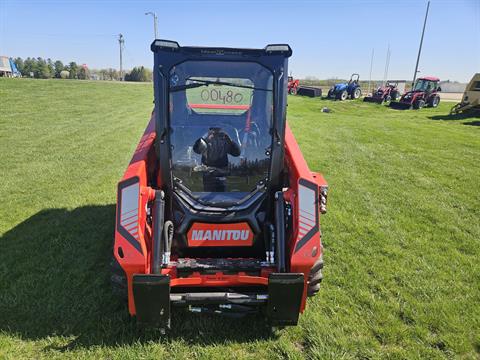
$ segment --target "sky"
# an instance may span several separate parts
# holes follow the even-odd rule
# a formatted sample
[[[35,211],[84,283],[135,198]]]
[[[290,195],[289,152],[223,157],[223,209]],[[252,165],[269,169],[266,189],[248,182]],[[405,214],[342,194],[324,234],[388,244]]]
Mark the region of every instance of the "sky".
[[[303,78],[313,76],[320,79],[335,78],[348,78],[352,72],[360,73],[362,80],[370,77],[371,54],[374,50],[372,79],[383,79],[388,45],[391,53],[388,75],[390,79],[411,79],[413,76],[427,0],[367,0],[349,1],[345,0],[315,1],[232,0],[108,1],[79,0],[68,1],[0,0],[0,55],[27,57],[42,57],[65,62],[75,61],[93,68],[119,68],[118,34],[122,33],[125,38],[124,69],[142,65],[151,68],[154,60],[149,46],[154,37],[153,18],[144,14],[148,11],[157,12],[159,38],[175,40],[183,45],[261,48],[270,43],[288,43],[294,51],[288,68],[294,77]],[[431,0],[419,70],[421,75],[433,75],[445,80],[468,82],[474,73],[480,72],[480,0]]]

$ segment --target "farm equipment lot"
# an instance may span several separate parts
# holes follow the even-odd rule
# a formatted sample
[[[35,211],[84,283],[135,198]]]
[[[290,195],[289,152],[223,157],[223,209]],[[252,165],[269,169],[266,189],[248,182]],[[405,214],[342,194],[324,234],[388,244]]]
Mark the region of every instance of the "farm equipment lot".
[[[301,316],[298,327],[287,329],[272,337],[261,317],[250,319],[222,319],[175,312],[172,331],[164,336],[154,331],[139,331],[120,302],[111,294],[109,266],[114,226],[116,185],[145,127],[152,109],[153,85],[56,80],[0,79],[0,151],[2,155],[0,194],[3,206],[0,210],[0,358],[235,358],[446,358],[454,356],[473,358],[480,356],[480,245],[480,190],[478,186],[480,142],[479,118],[458,118],[445,120],[452,104],[441,103],[437,109],[402,112],[356,100],[344,102],[289,96],[288,120],[311,170],[324,172],[330,185],[328,216],[322,218],[325,270],[319,296],[309,299],[308,310]],[[332,113],[320,113],[323,106],[331,107]]]

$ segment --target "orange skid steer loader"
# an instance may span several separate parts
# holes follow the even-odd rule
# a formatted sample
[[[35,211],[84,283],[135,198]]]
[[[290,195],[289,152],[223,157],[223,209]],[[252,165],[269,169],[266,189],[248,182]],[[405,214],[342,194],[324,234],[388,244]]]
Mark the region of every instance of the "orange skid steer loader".
[[[127,299],[129,312],[139,323],[164,329],[169,328],[172,307],[185,307],[191,311],[238,316],[263,312],[272,326],[296,325],[300,313],[304,311],[307,297],[317,293],[322,279],[322,248],[320,228],[320,215],[326,212],[327,184],[322,175],[310,171],[286,120],[288,59],[293,53],[288,45],[281,44],[269,45],[262,49],[184,47],[173,41],[155,40],[151,46],[154,56],[154,86],[155,106],[150,121],[127,169],[118,186],[115,235],[112,266],[112,281],[115,290]]]

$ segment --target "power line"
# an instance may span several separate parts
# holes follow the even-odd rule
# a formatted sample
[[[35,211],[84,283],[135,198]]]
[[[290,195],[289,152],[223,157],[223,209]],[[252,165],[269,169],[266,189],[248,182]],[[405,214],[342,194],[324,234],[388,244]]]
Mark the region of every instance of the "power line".
[[[62,38],[68,37],[73,38],[73,37],[77,38],[82,37],[80,38],[91,37],[114,37],[119,36],[115,34],[95,33],[81,33],[77,34],[73,33],[36,33],[20,34],[16,33],[15,36],[17,37],[21,37],[25,36],[26,38],[35,37],[64,37]]]

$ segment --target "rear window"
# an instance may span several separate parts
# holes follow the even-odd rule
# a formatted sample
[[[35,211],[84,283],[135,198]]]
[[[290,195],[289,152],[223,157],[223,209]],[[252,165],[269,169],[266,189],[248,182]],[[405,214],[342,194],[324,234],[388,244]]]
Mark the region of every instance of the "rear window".
[[[169,133],[171,148],[172,173],[175,184],[195,199],[205,204],[225,207],[245,201],[255,192],[263,190],[268,185],[269,179],[272,139],[271,127],[273,116],[273,75],[270,70],[256,63],[248,62],[205,61],[185,61],[170,70],[170,129]]]

